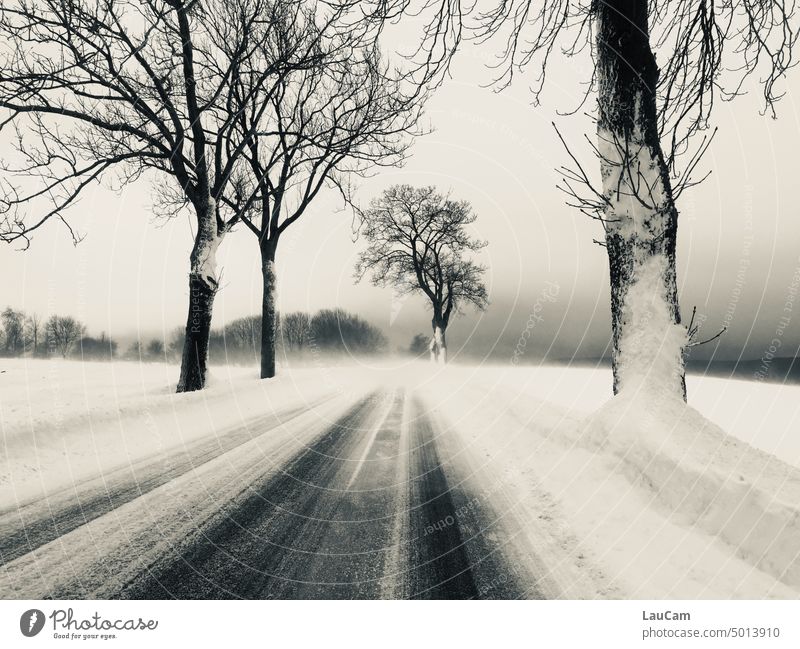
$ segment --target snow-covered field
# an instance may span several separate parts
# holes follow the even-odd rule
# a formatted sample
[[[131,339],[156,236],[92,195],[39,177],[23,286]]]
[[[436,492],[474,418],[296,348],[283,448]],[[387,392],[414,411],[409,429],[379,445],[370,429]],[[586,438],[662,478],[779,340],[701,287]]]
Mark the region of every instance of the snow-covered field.
[[[4,360],[0,362],[0,425],[2,429],[0,468],[0,513],[44,494],[63,492],[71,484],[212,435],[220,438],[264,414],[316,408],[322,402],[350,402],[377,386],[400,387],[420,397],[431,408],[447,441],[443,465],[467,467],[471,482],[489,496],[500,515],[521,523],[524,532],[502,540],[531,572],[557,583],[565,597],[800,597],[800,440],[792,433],[800,420],[800,387],[689,376],[689,407],[647,393],[610,400],[610,370],[561,367],[432,366],[400,359],[383,364],[282,369],[276,381],[257,381],[255,369],[214,367],[209,388],[201,393],[174,395],[177,368],[160,364],[88,363],[54,360]]]
[[[225,366],[212,367],[206,391],[175,395],[178,367],[160,363],[109,362],[87,362],[56,360],[3,359],[0,363],[0,426],[2,430],[2,458],[0,462],[0,509],[6,509],[10,503],[21,502],[73,482],[143,458],[165,452],[212,433],[220,436],[257,416],[311,405],[332,392],[362,391],[364,379],[356,372],[338,369],[334,377],[325,369],[298,369],[282,375],[269,384],[259,381],[257,369]]]

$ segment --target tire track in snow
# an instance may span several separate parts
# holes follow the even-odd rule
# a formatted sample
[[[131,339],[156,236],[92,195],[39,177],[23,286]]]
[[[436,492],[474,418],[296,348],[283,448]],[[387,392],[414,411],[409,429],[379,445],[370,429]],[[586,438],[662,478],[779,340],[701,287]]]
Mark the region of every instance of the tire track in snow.
[[[129,465],[121,467],[101,476],[82,481],[64,492],[43,497],[0,515],[0,567],[111,511],[252,440],[271,431],[332,398],[324,397],[313,403],[259,417],[231,430],[196,440],[184,447],[157,458],[147,457]]]
[[[71,576],[46,573],[36,582],[52,596],[122,598],[270,598],[293,599],[332,598],[424,598],[447,599],[520,596],[514,584],[497,576],[512,574],[485,512],[473,506],[477,497],[460,478],[463,471],[451,460],[458,451],[418,399],[409,399],[401,388],[388,392],[375,392],[352,405],[342,404],[330,418],[297,451],[297,446],[285,453],[279,463],[267,468],[245,451],[246,442],[261,440],[267,432],[246,436],[244,431],[233,432],[228,444],[241,437],[240,448],[208,458],[202,469],[164,484],[166,476],[153,477],[163,488],[150,487],[156,501],[175,500],[183,514],[172,535],[167,529],[176,516],[166,513],[165,527],[136,523],[137,537],[129,539],[126,531],[152,494],[131,500],[117,511],[127,514],[117,525],[116,510],[9,564],[16,567],[5,585],[24,594],[32,570],[62,570],[58,558],[70,556],[81,538],[90,541],[118,526],[113,543],[82,549]],[[215,465],[236,454],[234,474]],[[229,474],[236,477],[229,490],[213,481]],[[197,489],[197,482],[214,486],[210,493]],[[128,553],[134,547],[149,549],[133,557]],[[191,513],[197,508],[214,512],[207,516]],[[175,484],[174,496],[160,492]],[[298,416],[296,427],[308,426]],[[152,465],[163,469],[164,461]]]
[[[345,486],[354,469],[354,455],[364,434],[371,435],[370,421],[377,410],[376,395],[371,395],[357,404],[312,444],[295,455],[282,471],[251,487],[247,496],[209,529],[204,530],[199,540],[178,556],[167,557],[163,563],[130,583],[119,596],[126,598],[162,599],[166,598],[199,599],[312,597],[313,593],[299,593],[305,588],[325,587],[325,575],[308,569],[335,517],[336,504],[341,502],[343,495],[336,485]],[[308,582],[303,581],[303,572],[311,572]],[[336,593],[326,592],[323,597],[335,597]]]
[[[416,398],[410,405],[402,392],[371,395],[357,404],[308,447],[289,460],[283,470],[264,479],[199,535],[199,540],[136,578],[119,595],[128,598],[226,599],[230,598],[329,599],[428,598],[432,599],[517,598],[523,592],[516,584],[481,509],[471,506],[478,499],[458,482],[449,481],[440,455],[443,443],[432,420]]]
[[[406,577],[409,596],[414,599],[469,599],[477,597],[478,591],[471,569],[451,491],[438,454],[436,441],[430,418],[422,411],[419,402],[415,400],[410,438],[411,450],[409,460],[409,547],[407,552],[408,570]]]

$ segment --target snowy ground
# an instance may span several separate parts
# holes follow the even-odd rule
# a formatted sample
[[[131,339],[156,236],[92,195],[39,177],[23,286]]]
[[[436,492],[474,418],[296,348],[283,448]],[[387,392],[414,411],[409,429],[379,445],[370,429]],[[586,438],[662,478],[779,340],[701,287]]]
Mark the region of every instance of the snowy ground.
[[[337,392],[365,389],[357,371],[338,371],[334,380],[325,369],[298,369],[277,378],[269,386],[258,380],[257,369],[225,366],[211,368],[207,390],[188,394],[174,394],[179,369],[162,363],[113,362],[84,363],[80,361],[4,359],[0,363],[0,425],[2,429],[2,459],[0,463],[0,510],[17,501],[24,501],[67,484],[150,455],[163,453],[211,433],[221,436],[255,416],[313,404],[322,398]]]
[[[541,547],[551,525],[550,545],[561,545],[575,560],[583,559],[600,573],[598,596],[652,598],[797,597],[800,593],[800,534],[798,508],[800,501],[800,470],[729,435],[692,408],[677,404],[607,398],[611,378],[602,370],[547,368],[482,369],[449,372],[439,380],[431,395],[451,430],[460,436],[484,472],[494,476],[512,503],[520,503],[528,516],[529,547]],[[800,412],[799,388],[757,385],[757,391],[767,399],[762,411],[780,394],[793,409],[772,417],[768,411],[734,424],[732,429],[766,449],[781,448],[786,460],[797,460],[786,438],[788,423]],[[693,377],[688,388],[708,398],[715,413],[728,398],[729,408],[739,411],[744,383]],[[758,438],[757,422],[776,422],[781,425]],[[566,555],[561,565],[571,565]]]
[[[253,448],[281,463],[287,443],[306,444],[317,432],[319,419],[331,420],[375,387],[419,397],[435,424],[440,460],[448,477],[457,476],[491,508],[499,525],[496,538],[527,579],[533,579],[548,597],[800,597],[800,470],[800,441],[791,432],[800,420],[800,387],[696,377],[688,377],[690,407],[651,398],[610,399],[610,372],[602,368],[453,366],[442,369],[403,360],[368,366],[283,368],[277,380],[262,383],[252,369],[213,367],[210,388],[188,396],[172,394],[177,368],[158,364],[0,360],[0,421],[3,453],[0,462],[0,517],[47,495],[46,505],[68,498],[72,486],[110,478],[115,472],[209,438],[224,441],[265,415],[305,411],[313,415],[233,449],[222,462],[200,465],[179,480],[198,481],[198,492],[208,491],[210,471],[221,490],[186,511],[213,510],[229,480],[262,469],[252,464]],[[7,575],[33,568],[38,576],[47,573],[48,547],[56,543],[77,549],[114,514],[118,531],[100,545],[113,554],[111,545],[140,535],[140,548],[148,547],[150,520],[141,520],[142,508],[160,520],[160,544],[184,534],[193,521],[170,519],[169,507],[177,486],[166,484],[150,493],[137,511],[134,501],[50,543],[38,554],[16,559],[6,566]],[[0,580],[0,593],[13,593]]]

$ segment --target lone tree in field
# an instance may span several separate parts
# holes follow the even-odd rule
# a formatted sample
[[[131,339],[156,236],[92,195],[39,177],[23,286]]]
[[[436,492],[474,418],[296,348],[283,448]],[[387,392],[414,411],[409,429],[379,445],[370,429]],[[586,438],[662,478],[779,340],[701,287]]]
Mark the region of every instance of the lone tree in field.
[[[692,175],[711,138],[706,134],[693,144],[693,136],[707,129],[714,102],[739,95],[748,76],[757,76],[768,112],[781,94],[776,85],[793,64],[792,51],[797,38],[793,4],[787,0],[746,0],[739,2],[708,0],[504,0],[478,17],[478,34],[483,38],[499,34],[505,39],[505,64],[497,83],[504,87],[525,66],[535,66],[538,76],[533,88],[537,101],[555,54],[573,56],[587,51],[594,65],[584,99],[596,92],[596,140],[591,149],[600,165],[599,187],[571,151],[572,165],[564,169],[562,186],[571,204],[602,223],[610,268],[614,393],[644,376],[657,379],[665,391],[685,395],[683,355],[697,328],[681,326],[676,274],[677,201],[684,190],[699,182]]]
[[[254,134],[242,130],[235,99],[242,86],[241,75],[247,70],[247,92],[254,96],[281,71],[293,66],[308,67],[307,51],[262,59],[259,70],[246,65],[271,37],[273,20],[301,4],[298,0],[8,0],[0,8],[0,107],[8,112],[0,117],[0,127],[16,144],[17,161],[5,164],[0,194],[0,239],[28,245],[32,234],[52,218],[63,222],[78,241],[65,216],[87,187],[104,180],[116,189],[152,172],[158,182],[155,207],[170,214],[188,207],[194,215],[195,237],[189,261],[189,299],[178,391],[198,390],[204,386],[213,301],[218,285],[216,249],[240,216],[221,200],[246,149],[243,141]]]
[[[262,284],[261,379],[275,376],[277,255],[279,241],[288,228],[307,212],[312,202],[326,186],[349,200],[351,182],[377,166],[397,165],[404,159],[427,96],[427,75],[416,76],[397,70],[382,59],[380,41],[385,16],[380,13],[364,14],[368,3],[305,4],[296,10],[273,19],[270,36],[253,49],[235,87],[233,102],[237,115],[235,125],[241,132],[240,139],[245,143],[243,159],[225,199],[254,236],[261,256]],[[289,59],[299,51],[308,64],[275,71],[269,82],[253,89],[249,81],[275,57]]]
[[[367,245],[356,266],[356,276],[359,281],[368,274],[376,286],[393,286],[402,293],[420,293],[426,297],[431,307],[433,333],[429,347],[432,361],[447,363],[446,331],[452,315],[468,305],[484,311],[488,303],[487,292],[482,278],[486,268],[469,259],[468,255],[485,247],[486,243],[471,237],[466,230],[477,218],[467,201],[455,201],[437,192],[434,187],[415,188],[407,185],[397,185],[389,188],[362,213],[362,233]]]
[[[45,332],[48,347],[50,351],[60,354],[62,358],[66,358],[73,346],[85,333],[85,326],[70,316],[61,316],[55,315],[50,317],[46,323]]]

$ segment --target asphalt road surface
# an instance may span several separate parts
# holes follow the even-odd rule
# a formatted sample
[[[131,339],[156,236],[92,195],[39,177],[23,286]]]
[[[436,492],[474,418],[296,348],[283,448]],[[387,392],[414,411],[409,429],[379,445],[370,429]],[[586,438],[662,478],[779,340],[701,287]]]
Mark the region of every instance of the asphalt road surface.
[[[418,598],[446,599],[538,597],[536,590],[518,583],[513,566],[507,563],[486,499],[464,487],[466,483],[443,458],[444,445],[435,422],[420,402],[399,389],[367,395],[290,456],[277,470],[264,470],[239,494],[229,500],[185,542],[172,544],[109,595],[118,598],[281,599],[337,599]],[[14,512],[0,512],[0,560],[8,565],[88,523],[210,461],[224,458],[239,446],[286,423],[300,413],[291,411],[264,417],[247,426],[159,458],[151,458],[96,481],[90,481],[59,498],[29,503]],[[67,591],[54,594],[67,597],[81,594]]]

